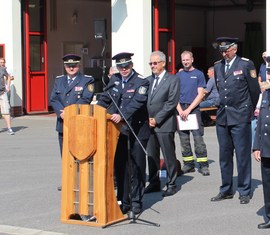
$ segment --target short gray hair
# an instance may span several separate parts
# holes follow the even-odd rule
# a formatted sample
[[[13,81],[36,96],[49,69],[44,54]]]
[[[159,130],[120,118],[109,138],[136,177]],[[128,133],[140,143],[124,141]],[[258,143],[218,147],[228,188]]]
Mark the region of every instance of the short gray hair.
[[[154,56],[155,55],[159,56],[160,60],[166,62],[166,56],[163,52],[159,51],[155,51],[153,52],[152,52],[150,56]]]

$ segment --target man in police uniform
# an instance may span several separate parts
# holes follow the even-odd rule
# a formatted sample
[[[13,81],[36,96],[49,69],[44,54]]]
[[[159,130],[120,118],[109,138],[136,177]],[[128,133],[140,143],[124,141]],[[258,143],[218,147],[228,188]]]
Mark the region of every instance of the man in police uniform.
[[[258,122],[255,135],[253,147],[254,155],[256,161],[261,162],[261,171],[264,198],[265,214],[266,222],[258,225],[258,229],[265,229],[270,228],[270,118],[269,120],[270,112],[270,89],[268,89],[263,92],[261,105],[260,108],[260,114],[258,117]],[[270,78],[270,74],[266,75]]]
[[[89,104],[92,100],[94,93],[94,78],[90,76],[82,75],[79,71],[80,67],[80,63],[81,57],[77,55],[72,54],[68,54],[63,57],[65,72],[66,70],[66,75],[61,75],[56,77],[55,83],[50,97],[50,102],[57,116],[56,130],[58,134],[59,143],[61,156],[62,156],[63,132],[64,108],[72,104]]]
[[[219,49],[223,59],[215,63],[214,67],[216,83],[220,96],[220,105],[217,111],[216,127],[219,146],[219,158],[221,171],[222,183],[219,194],[210,200],[214,202],[233,198],[233,156],[235,150],[238,174],[238,188],[240,204],[246,204],[250,202],[251,184],[251,122],[256,105],[260,92],[259,86],[254,65],[251,60],[237,56],[237,39],[225,37],[216,39]]]
[[[116,60],[116,65],[119,73],[113,74],[109,82],[108,87],[112,85],[113,87],[107,91],[101,94],[97,104],[107,108],[110,106],[109,111],[113,122],[118,123],[123,119],[120,113],[113,103],[107,92],[109,92],[124,116],[131,126],[144,148],[145,148],[150,134],[148,123],[148,115],[146,106],[149,83],[147,79],[138,74],[133,68],[133,63],[131,57],[135,54],[124,52],[116,55],[111,59]],[[138,141],[128,129],[125,123],[122,127],[117,146],[115,157],[115,173],[117,184],[117,200],[122,202],[121,209],[124,214],[131,210],[136,214],[140,214],[142,207],[142,198],[144,193],[145,181],[146,155]],[[130,150],[132,169],[131,173],[128,163],[128,135],[130,140]],[[131,187],[129,187],[129,182],[131,182]]]

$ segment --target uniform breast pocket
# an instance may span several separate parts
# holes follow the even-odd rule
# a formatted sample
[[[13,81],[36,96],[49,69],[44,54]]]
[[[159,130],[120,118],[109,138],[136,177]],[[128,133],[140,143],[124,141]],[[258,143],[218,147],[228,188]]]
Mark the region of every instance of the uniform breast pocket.
[[[246,84],[246,80],[244,76],[238,76],[234,78],[235,84],[237,88],[243,88]]]
[[[122,97],[125,99],[132,99],[134,96],[135,92],[127,92],[125,93],[124,93]]]
[[[117,92],[113,90],[111,93],[112,97],[117,98],[119,97],[119,92],[117,90]]]
[[[82,91],[78,91],[74,92],[74,94],[75,98],[80,99],[82,96],[83,91],[81,90]]]

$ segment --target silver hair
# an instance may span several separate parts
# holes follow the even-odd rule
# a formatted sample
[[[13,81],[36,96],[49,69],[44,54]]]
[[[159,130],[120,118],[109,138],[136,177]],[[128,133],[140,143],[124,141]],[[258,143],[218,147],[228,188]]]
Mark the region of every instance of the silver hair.
[[[150,56],[154,56],[155,55],[159,56],[160,60],[166,62],[166,56],[163,52],[159,51],[155,51],[153,52],[152,52]]]

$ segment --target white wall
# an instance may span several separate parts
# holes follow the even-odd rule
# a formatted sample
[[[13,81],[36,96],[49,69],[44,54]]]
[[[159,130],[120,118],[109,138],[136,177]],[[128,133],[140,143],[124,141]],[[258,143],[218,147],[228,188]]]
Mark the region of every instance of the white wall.
[[[134,69],[139,73],[145,76],[150,75],[151,71],[148,65],[149,59],[151,53],[152,47],[152,38],[151,17],[152,19],[151,10],[151,0],[112,0],[112,55],[122,52],[130,52],[134,53],[133,60],[134,65]]]
[[[0,18],[0,22],[3,24],[0,28],[0,44],[5,44],[5,51],[6,65],[9,72],[13,75],[15,79],[12,83],[11,92],[11,106],[22,106],[22,59],[21,52],[22,54],[21,47],[22,44],[21,39],[21,21],[20,14],[21,16],[20,5],[20,0],[11,0],[7,1],[5,0],[0,0],[0,7],[1,11]]]

